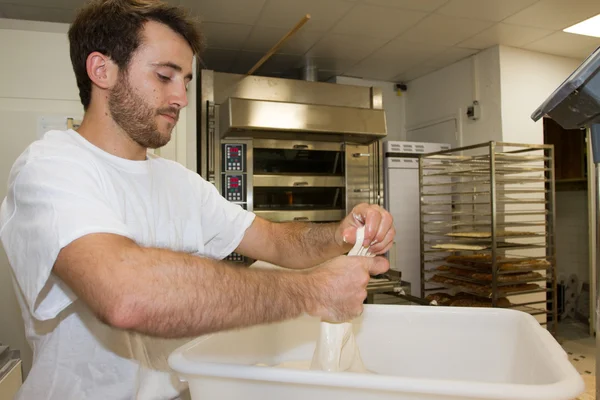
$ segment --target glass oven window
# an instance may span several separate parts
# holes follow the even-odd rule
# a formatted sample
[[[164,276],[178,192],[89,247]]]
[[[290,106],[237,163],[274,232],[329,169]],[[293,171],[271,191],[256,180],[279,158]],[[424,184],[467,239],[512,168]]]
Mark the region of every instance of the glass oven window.
[[[327,175],[344,176],[344,160],[343,153],[338,151],[320,151],[304,150],[282,149],[274,149],[254,148],[254,174],[282,174],[323,175]]]

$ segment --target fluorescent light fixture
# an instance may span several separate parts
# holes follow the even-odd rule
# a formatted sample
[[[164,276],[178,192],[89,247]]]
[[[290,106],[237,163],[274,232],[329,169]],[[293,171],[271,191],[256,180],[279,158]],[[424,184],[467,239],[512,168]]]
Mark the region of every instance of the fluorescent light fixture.
[[[595,16],[565,29],[564,28],[564,32],[572,33],[576,34],[596,37],[600,37],[600,14]]]

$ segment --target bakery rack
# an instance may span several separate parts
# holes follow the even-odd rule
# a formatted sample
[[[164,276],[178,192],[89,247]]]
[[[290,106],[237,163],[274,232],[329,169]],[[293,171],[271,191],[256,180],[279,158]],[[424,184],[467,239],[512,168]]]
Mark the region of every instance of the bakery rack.
[[[419,158],[421,246],[421,296],[433,304],[459,306],[502,307],[517,309],[534,315],[540,323],[556,329],[557,311],[555,238],[555,207],[554,150],[552,145],[536,145],[499,142],[490,142],[423,155]]]

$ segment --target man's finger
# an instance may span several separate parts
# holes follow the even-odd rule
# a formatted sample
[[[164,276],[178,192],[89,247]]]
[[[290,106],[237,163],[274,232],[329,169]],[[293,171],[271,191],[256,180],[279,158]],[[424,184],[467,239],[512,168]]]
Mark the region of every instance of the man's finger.
[[[369,275],[378,275],[387,272],[389,269],[389,261],[384,257],[370,257],[366,260],[366,265],[368,269]]]

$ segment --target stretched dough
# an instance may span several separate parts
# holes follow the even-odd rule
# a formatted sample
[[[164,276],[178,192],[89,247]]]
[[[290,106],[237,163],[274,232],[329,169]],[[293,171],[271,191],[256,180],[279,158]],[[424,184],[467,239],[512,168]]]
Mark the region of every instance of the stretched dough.
[[[322,370],[332,372],[348,371],[359,372],[368,372],[364,365],[354,337],[353,327],[351,322],[333,323],[322,321],[320,325],[320,333],[311,364],[310,369],[315,370]],[[347,256],[373,256],[368,251],[368,247],[363,247],[362,245],[364,238],[364,226],[357,230],[355,245]]]

